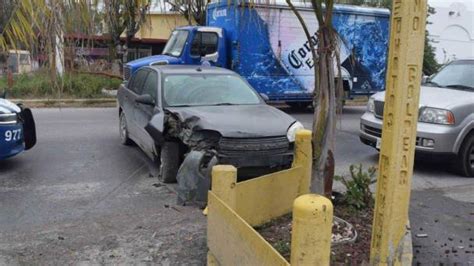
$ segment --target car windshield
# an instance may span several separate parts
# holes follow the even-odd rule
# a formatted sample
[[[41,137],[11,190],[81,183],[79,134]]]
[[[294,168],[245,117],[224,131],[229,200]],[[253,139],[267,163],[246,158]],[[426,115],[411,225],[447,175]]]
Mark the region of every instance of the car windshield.
[[[436,86],[441,87],[470,90],[474,91],[474,60],[460,60],[447,65],[443,68],[428,81],[428,85],[430,83]]]
[[[163,96],[164,104],[171,107],[186,106],[232,105],[243,105],[260,104],[261,100],[255,91],[244,81],[239,77],[235,75],[221,74],[176,74],[165,76],[163,80]]]
[[[167,43],[163,51],[163,55],[168,55],[176,57],[179,57],[181,54],[187,39],[188,35],[188,31],[184,30],[175,30],[177,31],[173,31],[168,42]]]

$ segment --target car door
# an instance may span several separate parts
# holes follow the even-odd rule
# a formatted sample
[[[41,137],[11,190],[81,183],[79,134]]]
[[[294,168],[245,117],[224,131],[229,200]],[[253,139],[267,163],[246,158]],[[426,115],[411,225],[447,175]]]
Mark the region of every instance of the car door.
[[[123,101],[123,111],[125,115],[127,123],[127,128],[130,136],[138,145],[140,141],[140,136],[135,119],[134,110],[137,106],[136,99],[141,92],[143,87],[143,84],[148,74],[148,69],[139,69],[133,76],[128,85],[127,89],[124,90]]]
[[[145,128],[151,119],[153,115],[160,111],[158,100],[158,74],[155,70],[150,70],[143,84],[143,88],[140,95],[151,95],[155,102],[155,105],[150,105],[138,103],[135,105],[134,114],[134,119],[136,123],[137,128],[137,133],[142,143],[142,149],[146,152],[148,156],[153,157],[157,155],[157,152],[155,148],[155,142],[145,129]]]

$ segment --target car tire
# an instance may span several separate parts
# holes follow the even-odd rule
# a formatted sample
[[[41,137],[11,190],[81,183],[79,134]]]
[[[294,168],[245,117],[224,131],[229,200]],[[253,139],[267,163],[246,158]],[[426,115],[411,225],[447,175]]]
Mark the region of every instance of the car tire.
[[[122,111],[119,116],[119,130],[120,134],[121,144],[126,145],[130,145],[133,143],[129,136],[127,123],[125,115]]]
[[[160,168],[159,180],[166,183],[171,183],[176,182],[176,178],[177,174],[180,164],[180,148],[179,143],[175,142],[164,142],[162,146],[161,145],[160,158],[161,161]]]
[[[464,141],[461,147],[459,152],[458,157],[456,160],[457,162],[456,169],[459,173],[460,174],[467,177],[474,177],[474,135],[472,132]]]

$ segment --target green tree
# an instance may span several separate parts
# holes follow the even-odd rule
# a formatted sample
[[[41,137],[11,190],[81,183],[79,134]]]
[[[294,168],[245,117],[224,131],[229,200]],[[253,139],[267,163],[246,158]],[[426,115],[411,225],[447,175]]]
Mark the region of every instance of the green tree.
[[[165,2],[173,6],[174,11],[180,12],[187,20],[189,25],[193,24],[193,20],[199,25],[205,25],[206,21],[206,13],[207,5],[211,0],[166,0]]]
[[[139,30],[142,25],[146,22],[146,14],[149,12],[151,0],[104,0],[104,5],[103,14],[107,29],[107,33],[110,34],[111,39],[109,49],[110,47],[110,54],[111,60],[118,58],[117,49],[121,43],[120,37],[125,32],[125,47],[128,48],[131,40]],[[127,51],[125,49],[124,53],[126,58]]]

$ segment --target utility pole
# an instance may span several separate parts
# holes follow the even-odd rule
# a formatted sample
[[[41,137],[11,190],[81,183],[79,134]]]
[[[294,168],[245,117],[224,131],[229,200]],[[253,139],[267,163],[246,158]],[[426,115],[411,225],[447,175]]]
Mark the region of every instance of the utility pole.
[[[411,259],[402,256],[406,241],[403,240],[410,236],[407,227],[416,138],[420,88],[421,81],[427,11],[427,0],[393,0],[391,23],[391,30],[386,89],[383,125],[382,143],[379,162],[379,174],[377,183],[376,200],[372,233],[371,252],[370,257],[372,265],[411,265]]]

